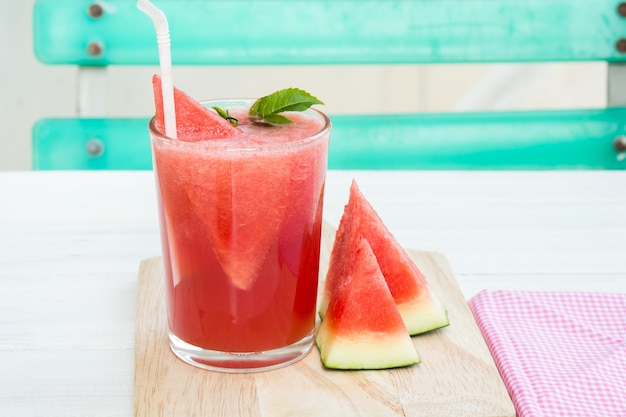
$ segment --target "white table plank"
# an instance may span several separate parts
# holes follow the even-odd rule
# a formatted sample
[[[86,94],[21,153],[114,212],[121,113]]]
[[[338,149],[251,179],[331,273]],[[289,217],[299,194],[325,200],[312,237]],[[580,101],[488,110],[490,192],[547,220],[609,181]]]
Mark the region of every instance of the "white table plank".
[[[0,172],[0,284],[0,416],[128,416],[133,414],[133,376],[136,279],[140,260],[159,254],[160,249],[153,177],[151,172]],[[436,251],[446,255],[467,298],[486,288],[626,292],[626,256],[624,252],[626,200],[626,172],[379,172],[345,171],[329,173],[326,190],[325,218],[332,223],[338,223],[352,178],[357,180],[362,190],[400,242],[406,247]]]

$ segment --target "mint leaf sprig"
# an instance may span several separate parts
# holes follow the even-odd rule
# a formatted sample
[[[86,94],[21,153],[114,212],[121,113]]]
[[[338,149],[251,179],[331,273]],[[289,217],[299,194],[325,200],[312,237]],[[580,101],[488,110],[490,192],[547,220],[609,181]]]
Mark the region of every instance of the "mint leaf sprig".
[[[212,106],[212,107],[218,114],[220,116],[224,119],[230,122],[231,124],[232,125],[236,127],[239,123],[238,119],[235,118],[230,115],[228,109],[223,109],[217,106]]]
[[[324,104],[324,103],[306,91],[296,88],[287,88],[275,92],[269,95],[260,98],[253,103],[249,110],[250,119],[256,122],[266,122],[272,124],[288,124],[293,122],[290,119],[280,114],[289,111],[295,111],[299,112],[304,111],[316,104]]]
[[[287,88],[275,92],[269,95],[257,99],[249,109],[249,115],[250,119],[253,123],[275,125],[289,124],[294,122],[279,113],[290,111],[295,111],[300,112],[306,110],[315,104],[324,104],[323,102],[305,91],[297,88]],[[211,107],[224,119],[228,121],[234,126],[238,126],[239,121],[230,115],[228,109],[224,109],[217,106]]]

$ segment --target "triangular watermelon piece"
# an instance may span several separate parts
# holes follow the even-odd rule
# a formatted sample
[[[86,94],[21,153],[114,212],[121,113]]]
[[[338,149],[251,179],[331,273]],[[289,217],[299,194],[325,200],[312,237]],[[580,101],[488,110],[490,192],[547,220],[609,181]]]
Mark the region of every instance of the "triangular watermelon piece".
[[[416,350],[399,313],[374,255],[367,241],[362,237],[343,255],[348,261],[342,275],[338,278],[323,321],[316,336],[316,344],[319,348],[322,362],[327,368],[342,369],[384,369],[412,365],[422,362]]]
[[[221,138],[234,136],[238,130],[226,120],[219,116],[215,111],[204,106],[184,92],[174,86],[174,101],[176,118],[177,134],[177,139],[192,142],[203,140],[210,138]],[[155,74],[152,79],[155,104],[155,127],[160,133],[165,133],[161,78]]]
[[[348,265],[348,261],[344,255],[361,235],[368,241],[377,259],[390,291],[410,335],[415,335],[446,326],[449,322],[446,309],[435,294],[430,290],[426,278],[388,230],[378,215],[353,181],[351,186],[349,202],[346,206],[337,231],[319,310],[320,316],[324,317],[331,293]]]
[[[210,178],[209,181],[191,182],[187,187],[190,199],[196,205],[196,212],[203,213],[206,229],[213,242],[213,248],[224,271],[239,288],[248,289],[256,279],[279,232],[279,228],[288,205],[290,175],[284,172],[292,170],[290,164],[280,161],[278,156],[273,160],[269,157],[259,159],[258,163],[239,164],[234,166],[228,159],[214,161],[196,169],[198,173],[197,178],[202,179]],[[257,182],[249,180],[261,175],[267,183],[263,187],[259,187]],[[263,202],[274,202],[270,205]],[[231,209],[236,205],[237,210]]]
[[[278,158],[261,158],[248,164],[234,165],[230,159],[209,159],[199,156],[185,164],[180,163],[180,158],[174,150],[155,148],[157,153],[158,179],[161,184],[163,206],[167,208],[167,218],[174,225],[186,222],[193,215],[193,223],[197,229],[194,233],[201,234],[211,242],[209,250],[213,250],[223,270],[237,288],[249,289],[256,280],[277,237],[289,199],[289,175],[285,171],[292,172],[292,166]],[[263,188],[254,181],[246,180],[257,176],[269,179]],[[233,205],[238,206],[237,210],[232,209]],[[271,200],[274,204],[264,204]]]

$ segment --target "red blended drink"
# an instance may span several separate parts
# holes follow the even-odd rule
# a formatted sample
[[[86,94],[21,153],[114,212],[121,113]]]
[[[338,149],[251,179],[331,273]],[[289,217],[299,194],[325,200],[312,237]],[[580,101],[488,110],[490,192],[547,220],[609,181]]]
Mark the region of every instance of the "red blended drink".
[[[187,362],[202,368],[242,372],[276,368],[298,360],[310,350],[314,338],[323,200],[330,127],[329,119],[317,110],[283,113],[292,123],[278,125],[251,119],[248,112],[253,101],[225,101],[204,103],[204,111],[216,115],[206,107],[216,106],[228,112],[228,120],[238,120],[236,128],[227,122],[219,126],[203,127],[188,119],[177,95],[177,114],[182,125],[177,139],[165,137],[157,117],[149,123],[159,202],[170,340],[173,352]]]

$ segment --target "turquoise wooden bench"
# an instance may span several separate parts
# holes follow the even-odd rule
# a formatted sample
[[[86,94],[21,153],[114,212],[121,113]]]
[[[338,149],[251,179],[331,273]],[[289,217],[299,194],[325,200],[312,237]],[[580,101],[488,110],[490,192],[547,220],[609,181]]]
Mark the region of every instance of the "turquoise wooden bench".
[[[405,0],[233,0],[229,1],[153,0],[168,16],[172,41],[172,58],[175,65],[409,64],[518,62],[603,61],[608,63],[608,102],[605,109],[378,115],[330,115],[333,122],[329,167],[337,169],[625,169],[624,152],[626,138],[626,3],[613,0]],[[84,1],[80,0],[36,0],[33,13],[34,53],[40,61],[49,64],[74,64],[84,71],[103,70],[110,65],[148,65],[159,63],[155,37],[151,21],[137,9],[133,0]],[[42,119],[33,127],[33,169],[151,169],[151,158],[146,129],[148,115],[144,118],[75,117]]]

